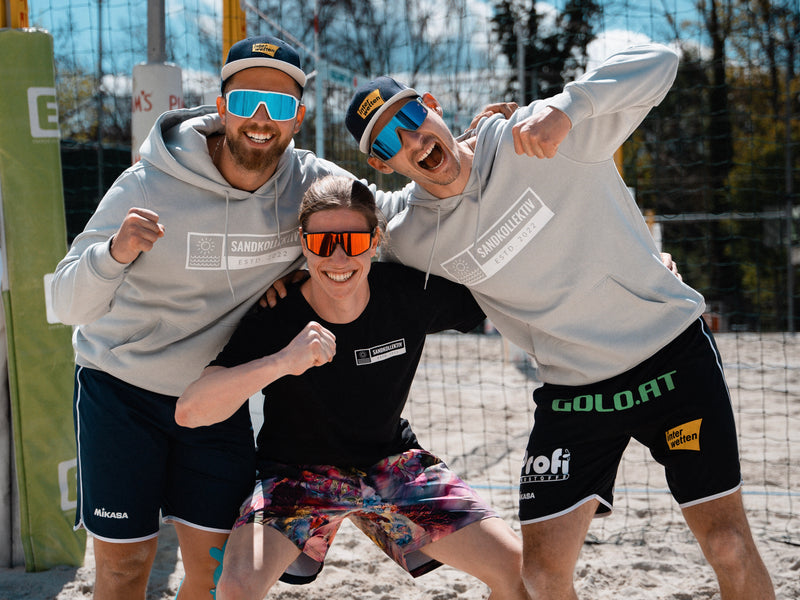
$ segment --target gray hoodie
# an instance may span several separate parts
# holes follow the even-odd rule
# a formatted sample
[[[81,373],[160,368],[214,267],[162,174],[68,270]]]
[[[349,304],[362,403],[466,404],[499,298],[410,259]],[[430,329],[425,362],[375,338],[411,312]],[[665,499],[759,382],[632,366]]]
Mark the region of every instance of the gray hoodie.
[[[221,349],[244,314],[274,280],[303,265],[297,216],[301,196],[316,178],[329,174],[353,175],[307,151],[295,149],[293,141],[280,159],[276,172],[261,188],[251,193],[230,186],[215,167],[207,150],[206,136],[223,129],[213,106],[171,111],[162,115],[141,147],[141,160],[126,170],[109,189],[86,226],[57,267],[52,286],[54,309],[61,322],[77,325],[73,339],[77,364],[101,370],[138,387],[173,396],[179,396]],[[119,263],[110,255],[110,240],[132,206],[156,211],[166,235],[129,265]],[[377,194],[387,217],[395,212],[391,195]]]
[[[392,256],[403,263],[467,285],[499,332],[533,356],[539,380],[553,384],[582,385],[612,377],[643,361],[680,334],[705,308],[701,294],[679,281],[664,265],[644,220],[615,165],[613,153],[667,93],[676,75],[678,57],[664,46],[648,45],[618,53],[552,98],[521,108],[508,121],[496,115],[479,123],[473,167],[465,190],[460,195],[440,200],[414,185],[408,207],[389,222]],[[512,126],[549,104],[565,112],[574,125],[553,159],[538,159],[514,153]]]

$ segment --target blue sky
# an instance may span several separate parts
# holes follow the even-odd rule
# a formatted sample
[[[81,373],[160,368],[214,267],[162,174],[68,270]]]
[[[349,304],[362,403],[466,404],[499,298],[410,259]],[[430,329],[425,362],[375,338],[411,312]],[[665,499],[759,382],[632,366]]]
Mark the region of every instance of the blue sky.
[[[696,20],[697,14],[693,0],[611,0],[604,3],[603,37],[636,40],[645,38],[663,41],[672,38],[672,30],[664,15],[665,9],[676,17],[677,22]],[[77,52],[89,54],[97,48],[98,0],[28,0],[31,24],[39,24],[52,31],[63,29],[71,17],[76,31],[70,42]],[[118,45],[125,46],[132,43],[146,41],[146,0],[102,0],[102,12],[105,29],[103,44],[106,52]],[[170,23],[167,31],[189,44],[193,28],[202,27],[210,29],[219,28],[221,0],[194,0],[188,1],[166,0],[166,9]],[[474,16],[476,31],[487,28],[491,10],[491,0],[467,0],[470,15]],[[548,7],[563,8],[566,0],[551,0],[536,3],[539,13],[547,12]],[[447,27],[453,20],[446,14],[441,14],[441,27]],[[138,43],[142,59],[146,59],[146,51]],[[134,30],[126,32],[126,24],[132,23]],[[123,39],[138,36],[139,40]]]
[[[612,53],[634,43],[650,41],[670,42],[674,35],[669,23],[664,17],[665,10],[671,13],[678,23],[698,20],[693,0],[610,0],[603,5],[603,17],[598,38],[590,47],[590,66]],[[198,30],[212,31],[220,40],[221,0],[166,0],[168,42],[177,57],[184,74],[184,90],[208,90],[208,94],[216,94],[219,74],[209,66],[206,49],[198,46]],[[103,41],[104,57],[103,62],[104,86],[113,93],[130,93],[130,76],[133,65],[147,60],[147,40],[146,27],[147,3],[143,0],[102,0]],[[56,53],[69,53],[89,72],[96,70],[98,39],[98,0],[28,0],[31,24],[42,26],[54,33]],[[492,13],[491,0],[466,0],[470,18],[468,23],[461,23],[446,11],[445,3],[434,0],[417,0],[438,10],[431,30],[442,36],[455,35],[456,27],[468,27],[473,47],[485,50],[492,41],[489,22]],[[550,0],[537,3],[537,12],[543,14],[563,8],[566,0]],[[503,57],[496,51],[488,53],[498,63],[502,63]],[[311,59],[305,61],[306,67],[315,68]],[[472,69],[480,69],[479,61],[472,64]]]

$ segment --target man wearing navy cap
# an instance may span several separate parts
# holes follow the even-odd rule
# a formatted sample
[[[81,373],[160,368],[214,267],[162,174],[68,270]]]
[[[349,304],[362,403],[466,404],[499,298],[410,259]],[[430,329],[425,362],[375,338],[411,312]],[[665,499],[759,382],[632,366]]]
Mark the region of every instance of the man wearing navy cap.
[[[524,456],[519,483],[519,514],[524,542],[523,577],[533,599],[575,599],[574,569],[592,517],[609,514],[613,507],[613,486],[619,462],[631,436],[646,445],[665,471],[670,490],[718,578],[723,599],[769,600],[775,597],[770,578],[752,538],[743,505],[737,439],[729,395],[714,339],[703,320],[704,298],[664,267],[644,219],[616,169],[613,153],[667,93],[677,73],[678,57],[668,48],[653,43],[617,53],[554,96],[518,109],[507,121],[496,115],[480,121],[474,138],[456,141],[442,118],[442,107],[431,94],[422,95],[389,77],[381,77],[357,89],[348,109],[345,123],[372,167],[383,173],[397,172],[412,179],[407,208],[388,222],[390,249],[395,260],[466,285],[500,333],[530,354],[540,386],[534,393],[534,424]]]
[[[76,527],[84,527],[93,537],[96,567],[95,600],[144,599],[161,519],[175,524],[186,574],[178,600],[211,598],[214,571],[220,564],[209,552],[223,545],[254,478],[254,445],[247,405],[224,423],[197,429],[179,428],[174,419],[176,399],[218,353],[245,312],[262,296],[268,284],[303,265],[297,218],[299,200],[316,178],[331,174],[352,175],[312,153],[294,148],[293,135],[300,129],[306,109],[300,102],[306,79],[297,52],[283,41],[267,35],[241,41],[231,48],[221,74],[221,93],[216,105],[171,111],[160,116],[141,148],[141,160],[125,171],[107,192],[86,227],[56,269],[52,290],[55,309],[62,322],[76,325],[73,343],[76,354],[74,409],[79,465],[79,493]],[[385,195],[377,194],[385,213],[394,212]]]

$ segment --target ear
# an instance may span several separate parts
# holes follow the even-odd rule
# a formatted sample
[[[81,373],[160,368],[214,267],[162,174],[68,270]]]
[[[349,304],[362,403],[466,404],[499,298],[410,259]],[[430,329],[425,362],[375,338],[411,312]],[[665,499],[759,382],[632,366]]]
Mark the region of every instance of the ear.
[[[443,116],[443,108],[432,94],[426,92],[422,96],[423,103],[429,108],[435,111],[439,116]]]
[[[377,247],[379,246],[382,235],[382,231],[380,227],[376,227],[376,230],[372,242],[370,250],[370,257],[375,257],[377,254]]]
[[[299,104],[298,108],[294,130],[295,134],[299,132],[306,113],[306,108],[304,104]]]
[[[301,225],[299,228],[298,226],[299,237],[300,235],[301,249],[303,255],[307,257],[309,252],[306,243],[305,239],[303,236],[303,229]]]
[[[370,155],[367,159],[368,164],[373,168],[378,171],[385,174],[390,174],[395,171],[390,167],[383,161]]]
[[[225,122],[226,110],[226,106],[224,98],[221,96],[216,97],[216,103],[217,111],[221,118],[223,126]]]

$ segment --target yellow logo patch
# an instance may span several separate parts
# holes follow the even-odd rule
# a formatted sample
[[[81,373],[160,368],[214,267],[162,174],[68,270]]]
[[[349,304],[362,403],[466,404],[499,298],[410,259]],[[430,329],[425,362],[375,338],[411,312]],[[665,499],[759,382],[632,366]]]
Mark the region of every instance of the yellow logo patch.
[[[279,46],[273,44],[265,43],[257,43],[252,45],[252,51],[261,53],[266,54],[272,58],[278,50]]]
[[[381,96],[380,91],[376,89],[365,98],[359,107],[357,113],[362,119],[366,119],[369,114],[376,108],[382,106],[385,102]]]
[[[699,438],[702,419],[698,419],[686,423],[675,428],[671,429],[666,432],[666,440],[670,450],[691,450],[700,451],[700,442]]]

